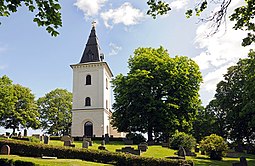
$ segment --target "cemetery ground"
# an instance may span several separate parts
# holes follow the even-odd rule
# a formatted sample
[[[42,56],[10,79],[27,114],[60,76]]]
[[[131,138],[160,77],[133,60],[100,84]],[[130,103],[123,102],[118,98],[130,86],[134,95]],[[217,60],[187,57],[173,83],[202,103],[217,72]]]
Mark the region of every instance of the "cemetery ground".
[[[186,159],[191,160],[193,160],[195,166],[210,166],[208,165],[217,166],[231,166],[233,162],[238,162],[241,156],[245,156],[248,162],[249,166],[255,165],[255,155],[251,155],[243,153],[238,153],[232,152],[230,151],[227,156],[229,157],[224,157],[222,161],[210,160],[207,156],[196,153],[198,157],[194,157],[186,156]],[[71,166],[76,165],[74,166],[99,165],[108,165],[106,164],[89,162],[76,159],[46,159],[27,157],[22,157],[14,155],[6,156],[8,155],[1,155],[0,158],[5,158],[17,160],[28,161],[33,162],[40,165],[56,165]],[[168,156],[177,156],[174,154],[176,151],[171,149],[162,147],[158,145],[149,146],[149,147],[147,151],[142,153],[141,156],[147,157],[164,158]],[[116,149],[121,149],[121,148],[126,146],[123,142],[117,141],[111,141],[110,143],[105,145],[106,149],[111,152],[115,152]],[[51,140],[49,145],[59,146],[63,146],[63,142],[61,141],[55,140]],[[89,149],[92,149],[97,150],[99,145],[101,145],[101,141],[93,141],[93,146],[89,146]],[[75,148],[82,148],[82,141],[75,141],[74,144],[75,144]],[[137,145],[131,145],[136,149],[137,149]]]

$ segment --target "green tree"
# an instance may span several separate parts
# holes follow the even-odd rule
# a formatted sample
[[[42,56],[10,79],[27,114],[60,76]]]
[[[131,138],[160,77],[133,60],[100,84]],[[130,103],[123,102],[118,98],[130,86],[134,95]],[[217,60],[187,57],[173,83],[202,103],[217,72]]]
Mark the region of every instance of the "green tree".
[[[7,17],[12,13],[17,12],[18,8],[22,6],[26,6],[27,7],[29,11],[35,13],[35,15],[33,21],[37,23],[38,26],[42,26],[46,27],[46,30],[53,36],[57,36],[59,33],[55,30],[58,28],[62,26],[62,22],[61,15],[60,11],[61,7],[58,1],[59,0],[1,0],[0,3],[0,17]]]
[[[255,116],[254,101],[255,103],[254,94],[254,85],[255,87],[254,77],[255,51],[250,51],[248,58],[244,59],[240,59],[237,65],[228,68],[228,72],[224,76],[224,80],[218,83],[214,101],[217,102],[217,108],[211,110],[219,110],[218,115],[223,119],[221,129],[224,135],[228,132],[228,138],[233,141],[237,143],[239,151],[242,151],[242,145],[245,141],[250,144],[255,131],[254,114]],[[219,126],[221,121],[218,121]]]
[[[177,56],[174,58],[170,58],[166,50],[162,47],[157,49],[149,48],[139,48],[134,51],[134,56],[129,59],[128,65],[130,69],[129,73],[125,76],[121,74],[117,75],[115,79],[113,79],[113,88],[115,100],[113,107],[114,110],[112,124],[120,131],[126,132],[137,131],[145,133],[147,132],[149,141],[153,139],[153,135],[173,133],[176,129],[187,132],[191,129],[193,120],[198,108],[200,102],[198,92],[202,77],[199,68],[195,62],[188,58],[183,56]]]
[[[35,98],[30,89],[17,84],[12,84],[12,81],[6,76],[4,76],[0,78],[0,110],[1,116],[0,121],[0,125],[6,128],[7,129],[12,129],[14,134],[16,129],[20,129],[20,127],[24,128],[28,128],[30,127],[34,129],[38,128],[39,126],[39,115],[35,101]]]
[[[72,93],[68,92],[67,90],[61,89],[56,89],[48,93],[43,97],[39,98],[37,102],[39,107],[41,125],[43,128],[43,130],[46,130],[48,134],[55,135],[61,135],[70,134],[71,121],[72,97]]]

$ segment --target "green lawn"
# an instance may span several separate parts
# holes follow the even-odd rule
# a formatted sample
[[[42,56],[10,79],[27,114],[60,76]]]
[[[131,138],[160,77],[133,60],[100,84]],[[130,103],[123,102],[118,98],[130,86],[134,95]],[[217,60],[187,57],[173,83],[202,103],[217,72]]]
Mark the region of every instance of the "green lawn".
[[[203,155],[197,154],[197,157],[185,157],[190,160],[193,160],[196,166],[228,166],[232,165],[233,162],[238,162],[240,157],[244,155],[247,159],[248,163],[249,166],[251,165],[255,165],[255,155],[249,155],[242,153],[235,153],[231,155],[235,156],[233,157],[226,157],[221,161],[210,160],[207,156]],[[34,158],[24,158],[24,161],[37,160],[36,161],[32,161],[41,165],[60,165],[73,166],[73,165],[77,166],[82,165],[103,165],[99,163],[84,162],[86,161],[78,160],[71,160],[61,159],[53,160],[49,160]],[[164,158],[168,156],[174,156],[175,150],[170,149],[166,148],[162,148],[161,146],[149,146],[148,150],[147,151],[142,153],[141,156],[148,157]],[[120,149],[126,146],[121,142],[111,142],[111,144],[107,144],[106,147],[107,151],[115,152],[116,149]],[[94,149],[94,150],[98,149],[98,146],[101,146],[100,141],[94,141],[92,146],[89,147],[89,149]],[[64,143],[60,141],[51,140],[49,145],[62,146],[63,146]],[[82,146],[82,142],[77,140],[74,144],[76,145],[75,148],[81,148]],[[132,147],[137,148],[137,145],[133,145]],[[17,158],[19,156],[13,156]]]

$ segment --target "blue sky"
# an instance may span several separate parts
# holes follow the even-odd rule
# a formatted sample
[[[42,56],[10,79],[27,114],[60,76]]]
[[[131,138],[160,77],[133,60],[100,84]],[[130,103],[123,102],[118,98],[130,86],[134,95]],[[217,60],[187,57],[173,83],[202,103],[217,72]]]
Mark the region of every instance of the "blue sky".
[[[145,0],[92,0],[69,0],[67,1],[61,1],[63,22],[63,27],[59,29],[60,35],[57,37],[51,37],[44,28],[38,28],[36,24],[32,22],[33,17],[33,13],[28,12],[26,8],[19,8],[18,12],[13,14],[7,18],[1,18],[0,33],[0,76],[5,75],[11,78],[14,82],[30,88],[37,98],[44,96],[47,93],[57,88],[62,88],[72,91],[72,72],[70,65],[79,62],[91,29],[91,22],[96,20],[97,24],[96,30],[100,45],[102,50],[105,55],[105,60],[109,65],[112,71],[115,76],[120,73],[124,74],[128,72],[127,63],[128,59],[135,49],[139,47],[157,47],[162,46],[169,51],[170,56],[181,55],[187,56],[195,60],[199,65],[205,81],[201,87],[200,94],[204,106],[208,103],[213,96],[215,91],[216,85],[222,78],[222,74],[226,73],[227,67],[235,64],[239,58],[243,58],[247,56],[248,50],[253,46],[245,48],[241,47],[241,39],[245,36],[245,32],[232,30],[233,23],[227,22],[220,32],[212,37],[206,38],[210,23],[201,23],[198,18],[186,19],[184,14],[186,9],[192,6],[188,4],[189,0],[167,0],[173,10],[167,15],[158,17],[156,20],[146,15],[147,7]],[[241,0],[235,0],[230,7],[230,11],[237,6],[241,4]],[[208,11],[216,9],[212,8]]]

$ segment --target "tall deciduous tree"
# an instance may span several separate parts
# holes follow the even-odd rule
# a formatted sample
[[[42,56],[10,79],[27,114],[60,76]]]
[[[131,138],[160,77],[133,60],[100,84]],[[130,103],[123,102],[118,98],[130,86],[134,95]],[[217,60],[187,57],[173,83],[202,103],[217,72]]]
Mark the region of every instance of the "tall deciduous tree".
[[[30,12],[32,12],[36,13],[34,17],[33,21],[37,23],[38,26],[45,26],[47,31],[53,36],[57,36],[59,34],[56,29],[62,26],[61,14],[60,11],[61,7],[58,1],[59,0],[1,0],[0,3],[0,17],[2,16],[7,17],[12,13],[17,12],[18,8],[22,6],[26,6]]]
[[[149,48],[139,48],[134,51],[134,56],[130,58],[128,63],[130,70],[126,77],[120,73],[113,81],[113,88],[115,99],[113,117],[112,124],[120,131],[128,132],[133,131],[147,132],[149,141],[153,139],[153,135],[160,133],[165,134],[173,133],[176,129],[187,132],[191,129],[193,119],[200,103],[198,92],[200,84],[202,80],[201,74],[198,66],[195,62],[188,58],[183,56],[177,56],[174,58],[170,58],[166,50],[162,47],[157,49]]]
[[[31,128],[35,129],[39,127],[39,115],[35,101],[35,98],[30,89],[17,84],[12,84],[12,81],[6,76],[4,76],[0,78],[0,115],[1,113],[0,121],[0,125],[6,128],[7,129],[12,129],[14,134],[15,130],[21,128],[19,127],[27,128],[31,127]]]
[[[225,125],[229,135],[228,134],[229,139],[234,140],[240,147],[245,140],[248,143],[252,143],[253,138],[255,134],[255,112],[254,88],[255,84],[254,79],[255,72],[254,68],[255,60],[255,52],[251,51],[248,58],[244,59],[240,59],[237,65],[228,68],[228,72],[224,76],[224,80],[219,83],[218,82],[215,98],[218,104],[218,109],[222,110],[225,117]]]
[[[41,124],[44,130],[46,130],[48,134],[55,135],[59,135],[70,134],[71,120],[72,99],[72,93],[67,91],[68,90],[60,89],[56,89],[48,93],[43,97],[39,98],[37,102],[39,107],[40,116]]]

